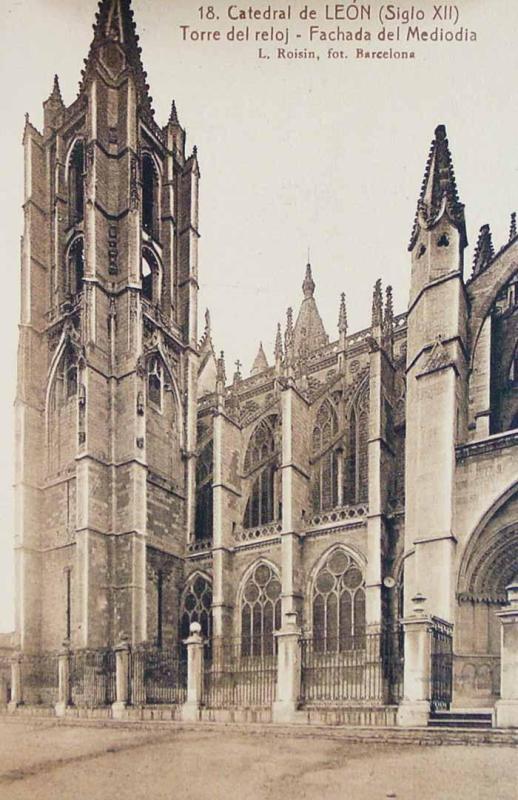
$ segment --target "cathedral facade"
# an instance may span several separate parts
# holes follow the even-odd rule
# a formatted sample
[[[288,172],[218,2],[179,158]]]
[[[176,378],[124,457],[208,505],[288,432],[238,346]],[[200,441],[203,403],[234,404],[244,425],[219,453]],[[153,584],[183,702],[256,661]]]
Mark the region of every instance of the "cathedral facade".
[[[198,194],[200,173],[196,148],[189,152],[174,102],[165,126],[156,123],[129,0],[102,0],[77,99],[66,107],[57,80],[44,106],[44,127],[40,133],[27,117],[24,134],[25,189],[16,424],[16,625],[19,648],[28,654],[56,651],[65,640],[72,649],[113,647],[121,638],[165,648],[186,638],[194,621],[207,639],[239,639],[245,655],[274,653],[278,636],[294,626],[319,654],[363,649],[369,636],[412,617],[417,604],[452,630],[454,704],[490,708],[500,696],[500,612],[518,572],[518,238],[513,214],[508,242],[495,252],[487,224],[481,228],[472,270],[464,262],[466,227],[444,126],[436,129],[427,161],[410,242],[411,288],[407,312],[394,316],[391,287],[374,286],[369,328],[349,331],[345,296],[337,299],[337,336],[327,334],[318,311],[311,265],[306,266],[298,312],[288,311],[269,363],[261,345],[249,377],[226,374],[223,354],[215,354],[208,312],[201,340],[198,334]]]

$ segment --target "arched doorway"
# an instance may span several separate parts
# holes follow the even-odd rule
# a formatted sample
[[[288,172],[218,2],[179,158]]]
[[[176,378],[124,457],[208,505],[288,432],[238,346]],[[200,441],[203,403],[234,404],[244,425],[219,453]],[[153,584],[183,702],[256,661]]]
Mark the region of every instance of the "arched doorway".
[[[465,549],[460,566],[457,589],[457,606],[454,647],[454,704],[458,707],[492,707],[499,696],[500,686],[500,646],[501,624],[497,614],[507,602],[506,588],[518,574],[518,491],[516,489],[500,502],[492,515],[487,515],[484,521],[472,535]]]

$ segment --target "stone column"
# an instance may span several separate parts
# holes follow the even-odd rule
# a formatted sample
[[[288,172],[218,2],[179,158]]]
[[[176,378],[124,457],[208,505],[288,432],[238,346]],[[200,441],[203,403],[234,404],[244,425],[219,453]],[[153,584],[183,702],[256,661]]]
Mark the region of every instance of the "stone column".
[[[112,705],[112,714],[114,719],[120,719],[124,718],[126,709],[130,700],[129,663],[130,647],[126,637],[122,635],[119,644],[115,647],[116,665],[116,701]]]
[[[425,613],[423,608],[426,598],[418,593],[412,600],[413,606],[413,615],[402,620],[405,638],[404,683],[404,698],[398,709],[398,725],[405,727],[427,726],[430,710],[431,654],[431,620]]]
[[[65,716],[66,709],[70,704],[70,694],[71,690],[70,681],[70,657],[69,640],[63,641],[63,650],[59,653],[58,660],[58,701],[55,706],[55,712],[57,717]]]
[[[187,699],[182,708],[182,721],[198,721],[200,718],[200,708],[202,701],[204,670],[204,643],[201,633],[201,626],[197,621],[190,624],[190,637],[183,642],[187,647]]]
[[[11,698],[8,707],[9,713],[14,713],[19,705],[23,703],[23,697],[21,673],[21,668],[22,654],[18,653],[12,658],[11,665]]]
[[[495,706],[495,721],[496,727],[505,728],[518,728],[518,579],[515,579],[507,588],[508,606],[498,613],[501,623],[501,684],[500,697]]]
[[[273,705],[273,722],[293,722],[296,716],[300,696],[301,680],[301,646],[300,642],[301,632],[297,622],[297,613],[292,611],[285,614],[283,628],[275,634],[278,647],[277,674],[277,693],[276,700]]]

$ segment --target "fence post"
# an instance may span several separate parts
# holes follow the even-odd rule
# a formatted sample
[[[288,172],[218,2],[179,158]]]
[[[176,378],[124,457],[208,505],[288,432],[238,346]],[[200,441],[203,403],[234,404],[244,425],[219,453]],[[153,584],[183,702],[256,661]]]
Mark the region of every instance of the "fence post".
[[[116,668],[116,700],[112,705],[112,715],[114,719],[123,719],[130,699],[129,668],[129,657],[130,647],[127,635],[121,634],[119,641],[115,648]]]
[[[187,700],[182,707],[182,720],[187,721],[198,721],[200,717],[200,708],[202,701],[204,670],[204,643],[201,633],[201,626],[197,621],[190,624],[190,636],[184,642],[187,648]]]
[[[277,686],[276,699],[273,705],[272,714],[274,722],[294,722],[299,702],[301,685],[301,631],[298,625],[296,612],[287,612],[282,629],[275,633],[278,647],[277,672]]]
[[[14,713],[19,705],[23,704],[23,692],[21,672],[22,653],[16,653],[11,660],[11,698],[8,707],[9,713]]]
[[[55,706],[55,711],[57,717],[65,716],[66,708],[70,705],[71,695],[70,672],[70,643],[67,638],[63,643],[63,649],[58,656],[58,701]]]
[[[500,618],[501,626],[501,685],[500,698],[495,705],[495,721],[496,727],[505,728],[518,727],[518,581],[514,580],[507,588],[508,605],[496,615]]]
[[[397,721],[399,726],[406,727],[427,726],[430,710],[431,660],[431,619],[426,615],[423,607],[426,599],[423,595],[418,594],[411,600],[414,604],[413,615],[402,620],[404,631],[404,672],[403,699],[398,709]]]

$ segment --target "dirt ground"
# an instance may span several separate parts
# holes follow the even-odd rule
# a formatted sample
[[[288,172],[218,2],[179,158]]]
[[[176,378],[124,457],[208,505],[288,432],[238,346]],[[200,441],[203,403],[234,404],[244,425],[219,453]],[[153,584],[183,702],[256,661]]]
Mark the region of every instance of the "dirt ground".
[[[151,800],[310,800],[383,800],[390,798],[408,800],[518,800],[518,750],[504,746],[416,746],[372,743],[352,744],[332,736],[290,736],[265,727],[242,732],[230,728],[185,730],[172,726],[110,726],[64,725],[52,720],[5,720],[0,720],[0,798],[7,800]]]

